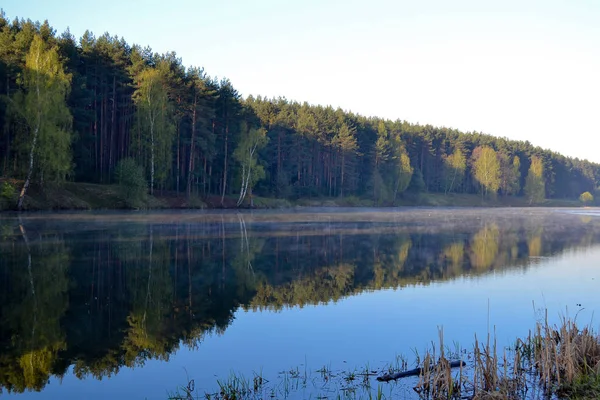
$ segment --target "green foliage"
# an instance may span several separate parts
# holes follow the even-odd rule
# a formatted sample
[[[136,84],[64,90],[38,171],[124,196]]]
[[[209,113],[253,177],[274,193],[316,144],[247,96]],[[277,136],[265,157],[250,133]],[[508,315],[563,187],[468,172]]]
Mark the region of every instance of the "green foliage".
[[[594,197],[591,193],[586,191],[580,195],[579,199],[582,203],[587,204],[591,203],[594,201]]]
[[[13,185],[8,182],[4,181],[0,187],[0,198],[10,201],[14,200],[15,194],[15,189]]]
[[[500,165],[495,150],[488,146],[483,146],[481,147],[477,147],[473,152],[473,161],[474,177],[481,186],[482,190],[482,194],[488,194],[492,196],[495,196],[500,186]]]
[[[539,157],[533,156],[531,160],[531,164],[528,173],[524,189],[525,194],[530,204],[538,204],[545,200],[545,193],[544,170],[543,161]]]
[[[23,200],[32,178],[37,177],[41,184],[44,180],[63,181],[72,168],[71,137],[70,133],[72,117],[65,101],[70,90],[70,75],[65,73],[56,47],[49,48],[40,35],[35,35],[25,58],[24,68],[17,82],[21,85],[21,89],[15,95],[10,109],[13,119],[22,121],[26,129],[18,134],[14,139],[22,155],[19,159],[23,161],[20,171],[27,171],[24,187],[19,198],[18,207],[21,208]]]
[[[5,180],[0,186],[0,209],[7,209],[12,207],[10,206],[14,206],[16,198],[16,192],[15,187],[11,184]]]
[[[49,24],[23,20],[10,22],[1,16],[0,23],[0,176],[23,178],[29,174],[29,154],[33,155],[32,180],[41,183],[73,176],[77,182],[110,183],[119,160],[131,155],[147,172],[151,194],[157,188],[189,197],[237,196],[243,181],[248,193],[279,198],[353,196],[372,198],[377,204],[394,204],[405,190],[434,193],[453,193],[522,196],[526,172],[520,170],[536,157],[544,160],[543,176],[545,196],[556,200],[577,199],[581,193],[600,186],[600,165],[568,157],[536,147],[528,142],[513,141],[478,133],[465,133],[452,129],[363,116],[331,107],[289,101],[284,98],[241,97],[228,79],[213,79],[201,68],[184,66],[174,53],[158,54],[137,45],[131,46],[119,37],[107,34],[97,37],[87,31],[80,39],[68,34],[56,35]],[[267,132],[269,140],[255,152],[250,178],[235,151],[247,139],[242,124]],[[39,82],[41,89],[39,99],[35,88]],[[497,166],[491,155],[496,152]]]
[[[501,180],[500,189],[503,195],[518,195],[520,191],[520,182],[521,178],[520,165],[520,157],[518,156],[511,157],[507,154],[501,151],[498,155],[500,166]]]
[[[426,190],[426,185],[424,181],[423,175],[420,169],[416,169],[414,173],[415,174],[412,174],[411,180],[407,189],[412,192],[417,193],[418,193],[422,192]]]
[[[389,200],[389,192],[388,188],[381,175],[378,168],[374,168],[371,179],[369,184],[373,194],[373,199],[378,206],[386,204]]]
[[[346,184],[346,172],[348,167],[347,164],[356,153],[358,146],[357,140],[355,135],[356,131],[355,128],[349,126],[345,123],[343,123],[338,132],[333,139],[332,142],[333,147],[339,152],[340,174],[340,178],[339,193],[342,198],[344,193],[344,188]]]
[[[137,208],[143,207],[147,199],[147,183],[143,168],[136,163],[134,159],[130,158],[123,158],[117,165],[115,169],[115,180],[118,184],[122,199],[123,199],[128,207]]]
[[[445,189],[445,193],[459,191],[463,184],[466,170],[466,159],[463,153],[460,149],[456,149],[451,155],[444,157],[444,167]]]
[[[237,206],[241,205],[249,191],[252,193],[252,189],[255,184],[265,176],[264,169],[258,162],[258,153],[266,144],[268,139],[266,135],[266,130],[262,128],[253,128],[247,129],[244,123],[241,132],[241,137],[237,146],[233,154],[233,158],[239,163],[241,183],[240,193]]]
[[[397,195],[403,193],[408,187],[412,178],[414,170],[410,163],[410,159],[406,151],[399,138],[397,138],[395,142],[395,154],[394,158],[395,164],[395,175],[394,198],[394,202],[397,196]]]
[[[172,122],[173,114],[168,97],[166,77],[164,70],[165,66],[163,62],[158,68],[145,68],[134,78],[139,88],[134,92],[133,99],[138,107],[137,116],[137,137],[133,137],[133,143],[140,155],[146,154],[140,158],[149,166],[150,174],[150,193],[153,194],[155,183],[164,183],[168,176],[171,167],[174,126]]]

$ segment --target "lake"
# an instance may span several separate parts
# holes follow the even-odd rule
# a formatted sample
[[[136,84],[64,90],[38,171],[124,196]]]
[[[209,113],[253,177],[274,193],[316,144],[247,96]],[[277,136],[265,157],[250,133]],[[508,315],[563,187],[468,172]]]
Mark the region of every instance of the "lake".
[[[380,371],[404,359],[412,367],[417,355],[436,342],[442,327],[446,346],[458,352],[493,331],[500,346],[510,346],[546,314],[552,323],[565,314],[587,324],[600,309],[600,213],[593,209],[566,210],[546,209],[402,209],[345,209],[238,212],[187,211],[183,212],[80,212],[0,214],[0,386],[3,397],[80,399],[127,398],[163,399],[193,378],[197,393],[218,391],[217,381],[238,374],[252,380],[256,373],[278,388],[277,397],[314,398],[331,389],[314,383],[328,371]],[[385,393],[395,391],[410,398],[410,386],[381,384]],[[297,376],[310,377],[299,386]],[[338,390],[344,383],[340,380],[332,385]]]

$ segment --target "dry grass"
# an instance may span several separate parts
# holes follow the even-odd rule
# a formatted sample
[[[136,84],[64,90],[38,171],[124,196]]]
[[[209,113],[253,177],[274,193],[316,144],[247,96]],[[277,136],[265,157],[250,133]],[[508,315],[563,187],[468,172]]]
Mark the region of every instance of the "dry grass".
[[[518,339],[513,349],[498,349],[494,331],[481,342],[476,336],[472,351],[450,351],[445,347],[443,329],[439,328],[439,345],[433,344],[422,358],[417,354],[417,369],[408,371],[402,377],[418,375],[418,381],[413,388],[418,398],[427,399],[509,400],[566,398],[571,399],[600,399],[600,339],[590,326],[578,327],[574,319],[562,318],[557,326],[549,326],[546,316],[525,339]],[[264,386],[265,380],[255,378],[254,382],[235,376],[225,382],[219,382],[219,392],[207,395],[203,398],[230,399],[293,398],[300,391],[310,390],[312,384],[319,394],[316,398],[399,398],[392,390],[402,384],[392,377],[393,383],[384,384],[390,391],[390,396],[383,395],[384,386],[371,387],[370,378],[378,373],[406,370],[407,363],[403,361],[394,368],[374,371],[367,367],[364,373],[332,373],[328,367],[318,371],[319,375],[311,378],[305,371],[303,376],[296,370],[284,375],[283,381],[269,387]],[[180,390],[178,395],[170,398],[185,399],[200,398],[189,394],[193,391],[189,385]],[[455,361],[466,357],[466,363]],[[359,374],[364,379],[356,379]]]
[[[535,332],[530,339],[530,343],[533,347],[533,363],[540,385],[548,392],[557,392],[563,395],[578,391],[583,383],[597,382],[600,371],[600,337],[588,326],[579,329],[574,319],[562,318],[559,326],[551,326],[546,322],[537,324]],[[600,395],[600,391],[596,391],[595,396]],[[596,390],[600,387],[596,384]],[[590,389],[594,390],[593,384]]]
[[[473,349],[469,354],[470,363],[464,372],[462,367],[454,376],[444,351],[443,332],[440,329],[440,353],[438,357],[435,347],[425,353],[420,364],[422,369],[418,383],[414,388],[421,398],[436,399],[471,399],[475,400],[520,399],[557,396],[572,399],[600,399],[600,339],[590,326],[579,328],[574,320],[562,318],[558,326],[550,326],[545,318],[545,322],[536,324],[535,330],[524,340],[519,339],[515,348],[509,351],[504,349],[499,353],[495,337],[489,334],[484,342],[480,342],[476,335]]]
[[[436,356],[436,349],[434,345],[431,352],[426,352],[424,356],[418,382],[414,389],[421,397],[438,399],[445,398],[447,399],[460,397],[461,392],[464,382],[463,368],[462,363],[457,372],[453,374],[450,361],[447,359],[445,350],[443,328],[440,328],[438,332],[439,338],[439,357]]]

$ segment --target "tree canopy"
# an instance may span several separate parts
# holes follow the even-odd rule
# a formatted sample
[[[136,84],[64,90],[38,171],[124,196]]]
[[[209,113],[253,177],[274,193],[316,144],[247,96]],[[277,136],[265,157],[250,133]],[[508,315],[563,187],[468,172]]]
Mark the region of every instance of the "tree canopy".
[[[131,158],[145,171],[149,193],[159,190],[189,196],[241,199],[248,192],[267,197],[291,198],[329,196],[354,196],[373,199],[377,204],[392,204],[409,192],[466,193],[525,197],[533,204],[544,198],[578,198],[583,191],[593,193],[600,184],[600,165],[539,148],[526,141],[515,141],[475,132],[462,132],[455,129],[364,116],[328,106],[302,103],[281,98],[241,97],[230,80],[213,78],[200,67],[185,67],[175,53],[156,54],[151,48],[128,44],[125,40],[107,33],[98,37],[88,31],[78,40],[68,32],[57,34],[49,24],[20,19],[9,21],[3,13],[0,22],[0,177],[42,183],[46,180],[70,180],[94,183],[115,183],[115,169],[121,160]],[[249,145],[256,135],[264,137],[257,146]],[[47,83],[38,94],[36,87],[41,78]],[[250,158],[242,149],[254,149]],[[33,64],[42,58],[46,64]]]

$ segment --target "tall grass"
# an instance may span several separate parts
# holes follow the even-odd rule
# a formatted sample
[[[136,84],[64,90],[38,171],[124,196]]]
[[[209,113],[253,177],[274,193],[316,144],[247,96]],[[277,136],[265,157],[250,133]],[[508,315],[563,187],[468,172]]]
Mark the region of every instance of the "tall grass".
[[[201,396],[207,399],[305,398],[307,393],[313,398],[337,398],[341,399],[376,398],[410,398],[410,392],[399,396],[398,389],[407,384],[412,385],[414,398],[429,399],[470,399],[475,400],[551,398],[600,399],[600,337],[590,326],[579,327],[574,319],[562,317],[557,325],[549,325],[547,316],[524,338],[517,339],[513,347],[499,349],[495,337],[495,330],[482,341],[476,336],[471,351],[461,351],[456,345],[456,351],[452,352],[445,347],[443,327],[438,330],[439,345],[434,344],[422,354],[415,353],[418,368],[407,371],[408,362],[402,357],[396,357],[396,362],[377,370],[367,367],[362,371],[335,371],[329,366],[324,366],[313,374],[305,369],[303,374],[296,368],[284,373],[279,382],[271,385],[260,375],[256,375],[252,381],[236,375],[220,383],[218,392]],[[201,397],[193,394],[193,383],[181,388],[178,395],[169,398],[187,400]],[[392,382],[371,386],[371,378],[379,374],[385,374],[378,379]],[[408,374],[414,378],[403,380]]]

